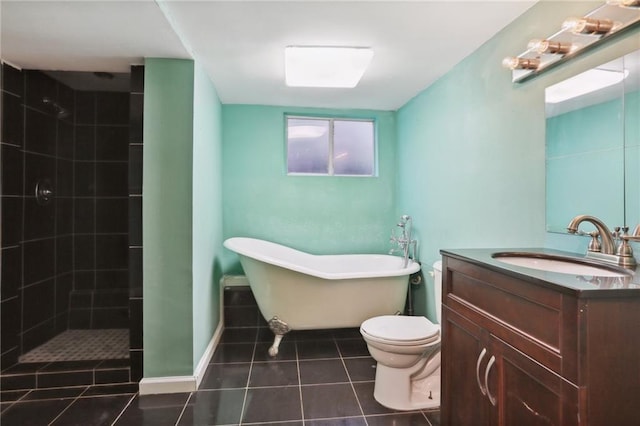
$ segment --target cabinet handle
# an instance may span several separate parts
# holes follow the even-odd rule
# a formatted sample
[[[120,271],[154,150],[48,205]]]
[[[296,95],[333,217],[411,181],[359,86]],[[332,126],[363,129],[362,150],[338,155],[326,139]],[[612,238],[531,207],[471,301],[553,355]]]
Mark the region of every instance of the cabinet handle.
[[[478,386],[483,396],[487,395],[487,393],[486,388],[482,385],[480,377],[480,367],[482,359],[483,359],[487,352],[487,348],[483,348],[477,360],[476,371],[476,377]],[[485,378],[485,382],[486,384],[486,380]]]
[[[490,371],[493,366],[495,362],[495,356],[491,356],[486,368],[484,377],[485,385],[487,396],[489,400],[493,406],[496,406],[497,401],[495,397],[491,395],[488,384],[488,378]]]

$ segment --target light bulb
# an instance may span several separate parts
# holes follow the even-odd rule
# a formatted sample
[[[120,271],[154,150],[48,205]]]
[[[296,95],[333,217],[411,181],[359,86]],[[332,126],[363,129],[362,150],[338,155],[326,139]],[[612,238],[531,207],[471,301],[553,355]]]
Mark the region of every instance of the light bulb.
[[[570,43],[565,43],[557,42],[546,40],[532,39],[528,44],[528,48],[537,52],[538,53],[564,54],[569,53],[574,50],[574,46]]]
[[[626,7],[635,8],[640,7],[640,0],[607,0],[607,5]]]
[[[509,57],[505,57],[502,62],[503,67],[508,68],[513,70],[518,69],[529,69],[536,70],[540,64],[540,60],[537,58],[527,58]]]
[[[604,34],[612,30],[614,25],[613,21],[606,19],[601,20],[590,18],[581,18],[571,17],[564,21],[562,25],[563,29],[573,32],[575,34]]]

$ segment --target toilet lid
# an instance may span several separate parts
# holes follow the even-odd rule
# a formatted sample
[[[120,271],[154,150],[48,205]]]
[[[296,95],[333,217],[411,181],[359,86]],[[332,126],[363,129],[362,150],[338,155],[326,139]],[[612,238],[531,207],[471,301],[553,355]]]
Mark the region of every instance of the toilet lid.
[[[413,342],[421,342],[436,336],[439,332],[439,326],[430,322],[428,319],[422,316],[411,316],[388,315],[371,318],[362,323],[361,328],[365,333],[375,338],[404,343]]]

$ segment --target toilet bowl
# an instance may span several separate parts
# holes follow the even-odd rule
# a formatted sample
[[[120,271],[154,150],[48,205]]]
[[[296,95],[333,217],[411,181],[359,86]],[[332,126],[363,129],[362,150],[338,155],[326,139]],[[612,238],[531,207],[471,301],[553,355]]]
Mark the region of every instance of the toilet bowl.
[[[397,410],[413,410],[440,407],[440,326],[421,316],[386,315],[370,318],[362,323],[360,330],[372,357],[377,361],[374,394],[374,398],[385,407]],[[437,320],[440,321],[441,269],[441,262],[435,262],[434,269]]]

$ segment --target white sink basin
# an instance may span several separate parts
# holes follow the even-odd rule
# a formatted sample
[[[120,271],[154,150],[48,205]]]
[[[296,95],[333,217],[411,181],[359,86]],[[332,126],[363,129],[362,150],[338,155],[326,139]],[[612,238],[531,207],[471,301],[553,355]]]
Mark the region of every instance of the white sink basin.
[[[542,257],[532,255],[520,254],[496,253],[493,257],[497,260],[512,265],[552,272],[575,275],[590,276],[615,277],[622,277],[631,275],[631,273],[617,268],[613,266],[611,268],[588,264],[559,257],[548,256]]]

